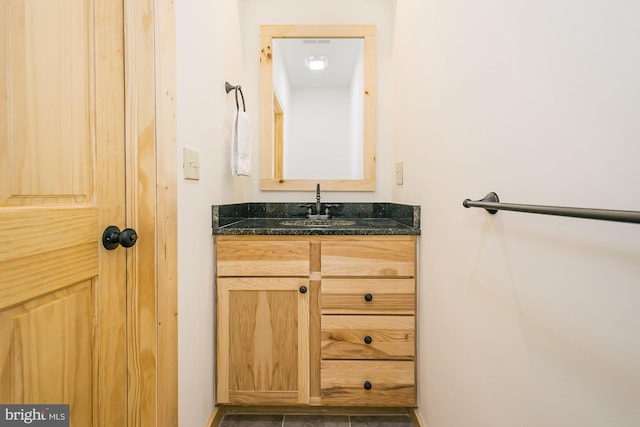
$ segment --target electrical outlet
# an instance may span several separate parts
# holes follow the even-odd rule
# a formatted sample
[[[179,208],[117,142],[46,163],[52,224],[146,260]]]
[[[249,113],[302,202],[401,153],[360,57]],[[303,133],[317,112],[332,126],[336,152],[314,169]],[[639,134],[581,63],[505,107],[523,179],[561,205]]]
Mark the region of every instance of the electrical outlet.
[[[399,185],[403,185],[403,162],[401,161],[396,163],[396,184]]]
[[[199,152],[189,149],[185,147],[183,150],[183,164],[184,178],[191,180],[199,180]]]

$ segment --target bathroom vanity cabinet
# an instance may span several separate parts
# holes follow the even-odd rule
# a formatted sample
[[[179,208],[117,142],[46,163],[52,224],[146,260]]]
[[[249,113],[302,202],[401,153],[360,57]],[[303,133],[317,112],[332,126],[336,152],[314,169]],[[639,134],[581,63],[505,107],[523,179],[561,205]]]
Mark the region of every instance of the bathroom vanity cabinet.
[[[217,403],[233,405],[287,405],[413,407],[416,403],[415,329],[416,235],[216,235],[217,329]]]

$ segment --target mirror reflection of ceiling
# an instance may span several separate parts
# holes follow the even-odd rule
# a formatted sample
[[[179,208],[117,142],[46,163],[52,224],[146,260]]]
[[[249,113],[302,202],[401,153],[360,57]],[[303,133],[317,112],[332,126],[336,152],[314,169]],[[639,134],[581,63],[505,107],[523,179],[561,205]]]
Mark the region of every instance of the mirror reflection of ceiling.
[[[355,67],[364,43],[362,38],[321,38],[315,39],[291,38],[277,39],[273,38],[273,57],[281,57],[291,88],[312,87],[349,87],[352,81]],[[310,70],[307,66],[305,60],[310,57],[323,57],[327,57],[327,67],[322,70]]]

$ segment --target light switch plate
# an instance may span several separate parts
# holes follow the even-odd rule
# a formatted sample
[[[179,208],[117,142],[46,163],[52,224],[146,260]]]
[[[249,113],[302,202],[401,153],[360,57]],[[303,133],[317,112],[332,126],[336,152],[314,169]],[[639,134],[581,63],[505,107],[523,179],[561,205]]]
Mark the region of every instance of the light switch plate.
[[[184,178],[190,180],[199,180],[199,153],[196,151],[185,147],[183,150],[183,164]]]
[[[403,162],[401,161],[396,163],[396,184],[399,185],[403,185]]]

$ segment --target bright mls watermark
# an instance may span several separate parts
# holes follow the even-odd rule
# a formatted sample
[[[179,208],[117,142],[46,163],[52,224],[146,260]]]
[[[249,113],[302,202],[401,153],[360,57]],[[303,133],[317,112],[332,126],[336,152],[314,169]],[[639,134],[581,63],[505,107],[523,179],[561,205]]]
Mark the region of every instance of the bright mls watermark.
[[[23,426],[28,425],[40,427],[69,427],[69,405],[65,404],[47,405],[31,405],[27,404],[17,405],[4,405],[0,404],[0,426]]]

